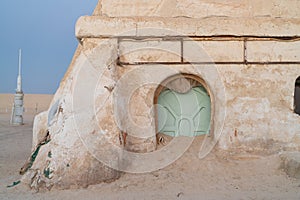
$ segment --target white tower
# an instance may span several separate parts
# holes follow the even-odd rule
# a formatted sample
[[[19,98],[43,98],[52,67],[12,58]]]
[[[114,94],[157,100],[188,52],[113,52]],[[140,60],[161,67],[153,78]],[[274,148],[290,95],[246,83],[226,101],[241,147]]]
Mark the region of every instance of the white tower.
[[[14,125],[22,125],[23,123],[23,112],[24,108],[23,105],[23,101],[24,95],[22,89],[21,69],[21,48],[19,51],[19,71],[17,79],[17,87],[16,92],[14,96],[14,104],[12,109],[11,124]]]

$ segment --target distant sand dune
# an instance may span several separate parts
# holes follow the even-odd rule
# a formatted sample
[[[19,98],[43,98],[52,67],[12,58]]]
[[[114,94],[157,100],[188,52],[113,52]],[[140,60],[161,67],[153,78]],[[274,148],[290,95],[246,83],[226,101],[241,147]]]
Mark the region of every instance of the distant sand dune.
[[[53,95],[45,94],[25,94],[24,97],[24,104],[25,112],[28,113],[38,113],[47,110],[50,104],[53,97]],[[10,113],[13,105],[13,100],[14,94],[0,94],[0,113]]]

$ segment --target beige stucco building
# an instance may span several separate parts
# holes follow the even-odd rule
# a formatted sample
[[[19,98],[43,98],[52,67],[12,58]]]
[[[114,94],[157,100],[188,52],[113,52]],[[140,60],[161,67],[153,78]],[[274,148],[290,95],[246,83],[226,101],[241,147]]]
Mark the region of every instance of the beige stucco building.
[[[214,148],[228,149],[235,148],[244,148],[250,150],[258,148],[273,148],[289,150],[300,150],[300,116],[294,112],[296,79],[300,76],[300,20],[299,16],[300,2],[296,0],[283,1],[279,0],[262,1],[254,0],[228,0],[224,1],[210,0],[109,0],[100,0],[93,15],[80,17],[76,25],[75,32],[79,45],[72,62],[64,77],[48,111],[35,118],[33,150],[36,154],[27,168],[23,181],[37,188],[41,186],[67,188],[73,185],[84,186],[118,178],[121,171],[130,172],[147,172],[163,168],[178,158],[189,145],[194,137],[205,137],[199,152],[199,158],[203,158]]]

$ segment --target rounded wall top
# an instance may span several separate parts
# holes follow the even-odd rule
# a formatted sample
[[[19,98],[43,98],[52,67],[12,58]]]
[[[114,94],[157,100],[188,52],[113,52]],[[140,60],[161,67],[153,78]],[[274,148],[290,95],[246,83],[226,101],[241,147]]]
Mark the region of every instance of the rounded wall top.
[[[256,0],[229,0],[225,1],[211,0],[130,0],[132,1],[124,0],[99,0],[97,7],[95,10],[94,15],[101,15],[109,17],[132,17],[137,16],[141,17],[145,16],[166,17],[178,17],[201,18],[216,16],[223,17],[255,17],[288,18],[299,18],[300,1],[294,0],[288,0],[284,1],[280,0],[270,0],[266,1]]]

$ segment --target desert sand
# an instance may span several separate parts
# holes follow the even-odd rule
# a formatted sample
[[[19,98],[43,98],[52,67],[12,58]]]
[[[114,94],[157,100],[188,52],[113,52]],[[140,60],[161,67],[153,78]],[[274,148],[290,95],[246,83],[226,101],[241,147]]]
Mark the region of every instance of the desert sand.
[[[109,199],[220,199],[273,199],[300,200],[300,180],[289,177],[280,169],[280,163],[279,152],[272,149],[263,150],[257,149],[251,152],[247,152],[243,150],[225,151],[216,148],[205,159],[199,159],[198,154],[199,146],[202,141],[201,137],[197,138],[185,154],[178,160],[166,168],[153,172],[145,174],[123,174],[120,179],[110,183],[104,183],[96,185],[92,185],[86,188],[64,190],[38,191],[31,190],[28,186],[21,184],[9,188],[8,186],[21,179],[21,177],[18,173],[20,169],[30,154],[32,137],[32,127],[34,114],[29,112],[24,114],[24,120],[25,124],[22,126],[9,126],[10,113],[1,112],[0,118],[0,199]],[[47,106],[50,102],[48,98],[42,100],[35,95],[30,101],[36,101],[38,100]],[[35,102],[31,102],[31,105],[35,105]],[[29,98],[25,99],[29,103]],[[4,102],[2,98],[0,102]],[[6,102],[9,106],[10,102]]]
[[[30,113],[34,114],[47,110],[51,101],[53,97],[53,95],[49,94],[25,94],[24,99],[24,103],[25,113]],[[14,94],[0,94],[0,113],[10,113],[13,105],[13,102]]]

